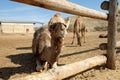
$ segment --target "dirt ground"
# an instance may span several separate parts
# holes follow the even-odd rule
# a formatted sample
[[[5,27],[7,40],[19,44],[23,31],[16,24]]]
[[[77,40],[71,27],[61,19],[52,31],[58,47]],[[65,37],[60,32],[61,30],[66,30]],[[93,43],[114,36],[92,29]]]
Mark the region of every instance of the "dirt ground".
[[[32,34],[0,34],[0,80],[7,80],[11,78],[20,77],[21,77],[32,74],[33,73],[38,73],[36,72],[35,71],[35,65],[32,52],[31,50],[32,40],[33,37]],[[74,45],[71,45],[72,39],[72,33],[68,33],[67,37],[65,39],[65,47],[63,47],[63,51],[62,52],[59,60],[59,64],[62,65],[71,63],[82,60],[101,54],[105,54],[106,52],[107,51],[102,51],[98,48],[100,43],[105,42],[106,42],[107,39],[103,38],[98,38],[98,36],[102,33],[106,33],[104,32],[87,32],[86,39],[86,43],[82,43],[82,46],[76,46],[76,42]],[[116,64],[117,62],[116,70],[111,70],[104,67],[94,68],[88,71],[81,73],[75,75],[63,80],[120,80],[120,54],[117,54]],[[120,33],[118,33],[117,38],[117,40],[120,40]],[[118,53],[120,53],[119,50]]]

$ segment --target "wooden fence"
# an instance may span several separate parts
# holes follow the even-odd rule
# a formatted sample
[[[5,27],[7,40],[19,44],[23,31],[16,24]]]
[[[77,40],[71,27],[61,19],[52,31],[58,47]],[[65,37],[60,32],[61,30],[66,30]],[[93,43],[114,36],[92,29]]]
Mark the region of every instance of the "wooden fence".
[[[96,66],[99,65],[106,63],[108,68],[113,69],[117,68],[116,67],[115,61],[116,57],[115,58],[116,54],[116,48],[115,50],[116,44],[116,37],[117,18],[116,18],[118,13],[120,13],[120,8],[118,6],[118,1],[116,0],[109,0],[109,4],[108,9],[109,7],[108,11],[109,13],[108,15],[104,13],[91,9],[75,4],[66,0],[61,0],[63,1],[59,0],[11,0],[14,1],[19,2],[27,4],[44,8],[48,9],[53,10],[59,11],[71,14],[78,15],[86,17],[95,18],[95,19],[108,20],[108,31],[107,48],[107,57],[105,56],[99,55],[101,56],[97,56],[97,59],[93,57],[91,60],[87,59],[86,61],[82,61],[75,63],[74,63],[59,67],[54,70],[52,69],[45,73],[40,74],[32,76],[31,75],[27,77],[21,78],[19,79],[24,80],[30,80],[27,78],[31,78],[30,77],[34,80],[42,79],[43,80],[52,80],[56,79],[57,76],[59,78],[57,79],[62,79],[70,76],[77,73],[88,69]],[[61,78],[62,74],[65,74],[65,76]],[[90,66],[91,64],[95,64],[94,66]],[[95,59],[94,62],[92,59]],[[17,79],[12,79],[15,80]],[[83,63],[85,64],[82,64]],[[75,70],[76,69],[78,70]],[[82,69],[84,70],[81,70]],[[64,72],[61,72],[62,71]]]
[[[79,15],[88,17],[100,19],[105,20],[107,20],[107,14],[101,12],[91,9],[78,5],[71,2],[69,2],[66,0],[61,0],[63,1],[59,0],[14,0],[12,1],[22,2],[23,3],[32,5],[44,8],[48,9],[53,10],[59,11],[71,14]]]
[[[23,77],[13,78],[9,79],[12,80],[60,80],[65,78],[76,74],[92,68],[98,66],[105,64],[107,59],[106,57],[102,55],[99,55],[91,58],[85,59],[87,60],[80,61],[66,65],[51,69],[44,73],[44,72],[40,74],[38,74],[38,73]]]

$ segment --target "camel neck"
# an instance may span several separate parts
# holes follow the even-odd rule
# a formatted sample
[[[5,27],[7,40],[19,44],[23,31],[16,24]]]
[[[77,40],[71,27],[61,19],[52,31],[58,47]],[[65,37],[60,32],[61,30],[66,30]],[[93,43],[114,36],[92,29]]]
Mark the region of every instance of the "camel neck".
[[[51,62],[53,63],[58,59],[59,55],[61,52],[61,47],[62,49],[61,43],[61,39],[59,38],[60,39],[56,38],[51,38],[51,49],[52,55],[51,56],[52,60],[51,58],[52,61]]]
[[[62,38],[51,38],[51,45],[52,49],[57,51],[58,53],[61,49],[62,45]]]

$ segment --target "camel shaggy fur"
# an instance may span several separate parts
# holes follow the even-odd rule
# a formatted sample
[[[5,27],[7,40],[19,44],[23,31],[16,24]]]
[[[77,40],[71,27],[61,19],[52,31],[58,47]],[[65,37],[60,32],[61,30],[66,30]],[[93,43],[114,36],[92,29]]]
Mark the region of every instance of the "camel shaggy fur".
[[[49,30],[44,28],[43,27],[37,30],[34,34],[34,36],[32,46],[32,50],[35,55],[36,61],[36,70],[41,72],[44,71],[48,70],[50,68],[56,67],[56,63],[60,53],[61,53],[61,51],[63,39],[64,38],[66,34],[65,33],[67,29],[65,24],[58,22],[56,23],[54,23],[51,25]]]
[[[73,36],[72,45],[74,42],[75,36],[76,34],[77,40],[77,44],[81,46],[81,39],[84,38],[84,44],[85,42],[85,31],[86,33],[85,24],[83,18],[80,16],[79,15],[75,21],[73,31]],[[80,35],[81,32],[81,37]]]

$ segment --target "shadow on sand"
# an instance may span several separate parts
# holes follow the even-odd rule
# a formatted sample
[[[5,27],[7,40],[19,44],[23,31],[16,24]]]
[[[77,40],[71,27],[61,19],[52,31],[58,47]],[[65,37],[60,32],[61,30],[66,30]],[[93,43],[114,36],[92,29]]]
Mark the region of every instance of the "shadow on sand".
[[[2,78],[4,80],[8,80],[10,77],[11,76],[15,74],[20,74],[25,73],[29,74],[35,71],[35,61],[32,53],[20,53],[22,54],[14,55],[10,55],[6,57],[12,60],[11,61],[12,63],[20,65],[19,67],[8,67],[0,68],[0,78]]]
[[[77,52],[76,52],[68,54],[60,55],[60,57],[65,57],[69,56],[76,55],[89,52],[92,51],[98,50],[100,48],[96,48],[88,50]]]
[[[10,59],[12,63],[20,65],[19,67],[8,67],[0,68],[0,78],[4,79],[2,80],[7,80],[13,75],[17,74],[21,74],[25,73],[29,74],[33,72],[35,72],[35,65],[36,67],[34,55],[31,53],[23,53],[15,55],[10,55],[6,57]],[[61,55],[60,57],[65,57],[69,56],[76,55],[88,52],[96,50],[100,49],[99,48],[96,48],[88,50],[77,52],[76,52],[68,54]],[[59,66],[65,65],[63,64],[59,64]]]
[[[18,47],[20,48],[16,48],[16,50],[25,50],[23,49],[28,50],[32,48],[33,47]]]

